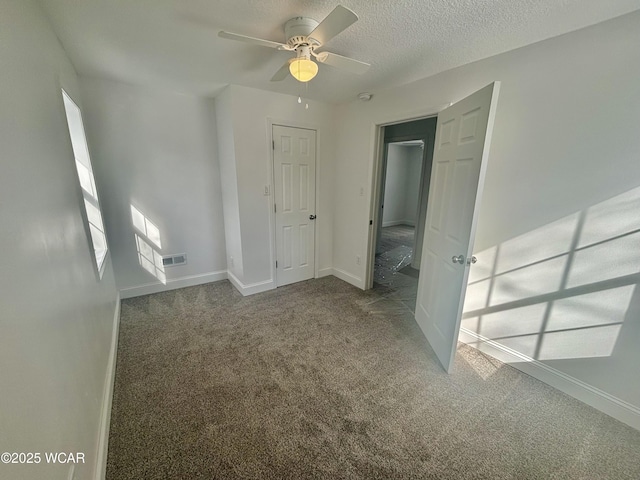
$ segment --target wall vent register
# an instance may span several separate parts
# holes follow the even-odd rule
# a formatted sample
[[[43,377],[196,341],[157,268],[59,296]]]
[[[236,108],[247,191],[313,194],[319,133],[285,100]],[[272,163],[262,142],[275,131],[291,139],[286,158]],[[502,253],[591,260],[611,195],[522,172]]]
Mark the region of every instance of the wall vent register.
[[[164,266],[166,267],[173,266],[183,265],[187,263],[187,259],[186,254],[177,254],[173,255],[162,256],[163,267]]]

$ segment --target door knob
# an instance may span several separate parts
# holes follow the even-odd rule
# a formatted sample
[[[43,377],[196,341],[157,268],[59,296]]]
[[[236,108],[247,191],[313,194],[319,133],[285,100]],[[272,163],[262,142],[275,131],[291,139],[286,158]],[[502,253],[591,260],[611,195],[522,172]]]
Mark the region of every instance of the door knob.
[[[477,262],[477,258],[474,256],[470,256],[472,257],[467,258],[467,265],[474,264]]]
[[[452,262],[454,263],[458,263],[463,264],[465,259],[463,255],[458,255],[460,256],[453,256],[452,258]]]
[[[310,220],[314,220],[316,219],[316,215],[310,215],[309,218]]]

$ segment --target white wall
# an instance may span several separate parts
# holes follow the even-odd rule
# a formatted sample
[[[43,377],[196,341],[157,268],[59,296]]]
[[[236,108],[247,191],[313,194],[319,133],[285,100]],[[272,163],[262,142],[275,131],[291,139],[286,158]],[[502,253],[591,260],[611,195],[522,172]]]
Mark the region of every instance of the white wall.
[[[76,478],[93,478],[97,455],[101,413],[117,300],[111,261],[108,256],[103,278],[99,281],[92,258],[81,211],[82,201],[60,88],[64,88],[82,108],[75,72],[39,7],[31,0],[0,0],[0,137],[0,250],[4,252],[0,286],[0,452],[85,452],[86,463],[76,466]],[[69,466],[48,465],[43,461],[37,465],[0,465],[0,478],[42,479],[68,479]]]
[[[240,288],[246,293],[275,287],[273,245],[274,240],[270,222],[273,208],[273,197],[264,195],[264,186],[272,184],[271,130],[269,122],[290,126],[317,129],[317,197],[316,247],[319,275],[331,273],[333,244],[332,221],[333,135],[333,109],[330,105],[309,101],[309,108],[305,109],[304,104],[298,104],[296,96],[285,95],[232,85],[228,89],[232,113],[235,162],[238,186],[238,202],[241,236],[243,269]],[[221,136],[229,137],[227,132]]]
[[[415,146],[389,144],[387,155],[383,217],[382,227],[397,225],[415,225],[420,183],[420,176],[422,164],[422,148]]]
[[[423,158],[423,149],[418,146],[407,146],[408,168],[406,183],[406,195],[404,217],[408,225],[415,225],[417,220],[417,212],[418,208],[422,168]]]
[[[318,133],[317,185],[317,259],[319,275],[332,273],[332,216],[333,106],[309,101],[309,109],[297,103],[297,97],[230,85],[214,100],[131,86],[113,81],[82,77],[81,84],[85,105],[88,136],[94,147],[94,166],[102,192],[105,221],[113,251],[116,282],[124,298],[227,277],[227,268],[232,281],[246,294],[274,287],[273,233],[270,225],[273,201],[271,196],[264,196],[264,187],[271,184],[271,134],[269,122],[316,129]],[[186,266],[166,268],[167,285],[139,265],[135,235],[139,233],[132,224],[130,209],[132,204],[161,230],[161,248],[155,248],[160,255],[186,253],[189,261]]]
[[[353,258],[366,252],[371,185],[371,164],[374,154],[374,124],[421,116],[499,79],[502,84],[475,246],[475,251],[483,256],[471,272],[485,268],[484,286],[500,281],[499,297],[488,297],[486,287],[468,291],[475,310],[466,312],[465,328],[511,345],[516,352],[532,356],[556,375],[564,375],[585,391],[591,389],[605,403],[619,401],[640,426],[640,388],[635,367],[640,361],[640,352],[629,339],[640,339],[638,284],[640,265],[636,237],[638,204],[634,194],[640,184],[639,137],[640,112],[640,11],[601,24],[484,60],[392,90],[377,92],[371,103],[356,102],[339,107],[336,145],[335,188],[334,267],[348,271],[355,285],[363,286],[364,266],[357,266]],[[520,342],[498,338],[526,333],[543,341],[546,347],[537,357],[523,336]],[[524,274],[498,277],[491,271],[497,248],[502,248],[498,270],[518,268]],[[492,320],[494,329],[478,326],[479,317],[499,312]],[[602,242],[601,248],[575,250],[587,246],[587,235]],[[586,344],[594,346],[592,354],[582,349],[571,350],[569,344]],[[625,236],[629,244],[609,241],[607,233]],[[598,330],[585,328],[599,323],[623,323]],[[529,311],[516,310],[517,302],[534,302]],[[608,349],[597,349],[599,330]],[[594,288],[593,296],[571,297],[577,292],[585,293]],[[363,185],[369,194],[360,198],[357,191]],[[556,336],[548,331],[574,328]],[[539,262],[537,269],[524,269],[531,262]],[[523,316],[533,331],[525,332]],[[616,281],[630,286],[615,288]],[[549,258],[558,254],[557,264]]]
[[[116,284],[125,297],[226,278],[225,235],[213,100],[165,91],[141,88],[112,81],[81,77],[80,81],[85,108],[85,119],[88,137],[94,148],[94,164],[101,193],[106,226],[113,253]],[[153,248],[161,255],[187,253],[188,264],[165,268],[166,285],[139,264],[135,234],[142,235],[132,224],[131,208],[132,204],[160,230],[161,245]]]
[[[407,152],[404,146],[388,144],[387,156],[383,210],[383,216],[382,223],[383,227],[402,224],[405,219],[406,197],[406,188],[409,164],[406,155]]]
[[[233,121],[233,117],[231,88],[227,87],[215,100],[215,108],[218,144],[218,153],[220,166],[223,208],[224,216],[224,227],[226,243],[226,255],[228,270],[232,278],[240,279],[244,278],[243,272],[242,239],[240,227],[240,217],[238,189]]]

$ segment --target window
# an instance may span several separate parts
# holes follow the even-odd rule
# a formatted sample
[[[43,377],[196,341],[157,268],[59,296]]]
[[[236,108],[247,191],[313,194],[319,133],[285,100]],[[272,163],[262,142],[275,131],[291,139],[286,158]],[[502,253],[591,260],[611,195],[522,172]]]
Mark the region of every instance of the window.
[[[101,278],[108,249],[101,210],[90,158],[80,109],[63,89],[62,91],[67,120],[79,181],[84,199],[84,205],[88,222],[90,236],[93,247],[96,265]]]

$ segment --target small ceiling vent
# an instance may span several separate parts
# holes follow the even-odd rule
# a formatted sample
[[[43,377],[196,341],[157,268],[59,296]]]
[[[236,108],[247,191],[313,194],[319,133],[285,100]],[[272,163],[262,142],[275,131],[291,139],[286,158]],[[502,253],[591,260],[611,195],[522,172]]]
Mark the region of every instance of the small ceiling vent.
[[[175,254],[171,255],[163,256],[163,266],[167,267],[174,266],[183,265],[187,263],[187,259],[186,254]]]

